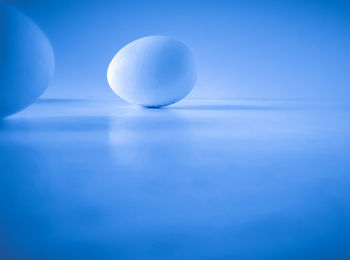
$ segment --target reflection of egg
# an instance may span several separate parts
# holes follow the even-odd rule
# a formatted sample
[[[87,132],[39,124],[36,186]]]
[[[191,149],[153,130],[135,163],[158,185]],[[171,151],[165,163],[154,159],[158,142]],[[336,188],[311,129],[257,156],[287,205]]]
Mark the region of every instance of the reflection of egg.
[[[196,75],[194,59],[189,48],[179,41],[163,36],[152,36],[137,40],[129,44],[119,51],[112,61],[108,69],[108,80],[110,85],[114,92],[122,98],[130,103],[142,105],[148,107],[159,107],[168,105],[177,102],[186,96],[192,89],[196,81]]]
[[[35,101],[47,88],[54,70],[54,53],[48,40],[41,30],[28,18],[15,9],[4,4],[0,4],[0,118],[14,113],[26,107]]]

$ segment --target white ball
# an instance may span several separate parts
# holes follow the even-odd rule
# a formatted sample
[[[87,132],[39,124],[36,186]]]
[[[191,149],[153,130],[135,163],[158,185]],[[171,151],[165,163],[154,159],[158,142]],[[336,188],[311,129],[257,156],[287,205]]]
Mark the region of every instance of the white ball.
[[[114,92],[123,99],[130,103],[136,104],[148,107],[162,107],[176,102],[180,100],[190,93],[196,81],[196,73],[194,59],[190,50],[187,46],[180,42],[171,38],[162,36],[151,36],[136,40],[127,45],[118,52],[109,65],[107,76],[109,84]]]
[[[33,103],[46,89],[52,76],[54,69],[54,56],[52,48],[48,40],[41,30],[27,17],[12,7],[0,3],[0,117],[4,117],[19,111]]]

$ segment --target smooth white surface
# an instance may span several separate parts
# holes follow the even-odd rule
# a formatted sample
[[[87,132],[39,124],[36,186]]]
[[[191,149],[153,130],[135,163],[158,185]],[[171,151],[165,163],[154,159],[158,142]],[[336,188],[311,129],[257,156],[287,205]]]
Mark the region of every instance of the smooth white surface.
[[[17,10],[0,2],[0,118],[18,112],[31,104],[45,91],[48,86],[54,70],[54,55],[50,43],[43,33],[32,21]]]
[[[114,92],[123,99],[130,103],[150,107],[159,107],[168,105],[176,102],[180,100],[190,93],[196,81],[196,73],[194,59],[189,48],[179,41],[163,36],[151,36],[139,39],[129,44],[120,50],[110,63],[107,75],[109,84]]]

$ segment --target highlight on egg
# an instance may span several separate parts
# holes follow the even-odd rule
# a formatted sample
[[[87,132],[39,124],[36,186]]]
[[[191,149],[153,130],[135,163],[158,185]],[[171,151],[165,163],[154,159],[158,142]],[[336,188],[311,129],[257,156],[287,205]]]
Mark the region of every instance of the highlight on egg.
[[[149,36],[134,41],[122,48],[115,56],[108,67],[107,78],[110,86],[117,95],[129,103],[136,104],[147,107],[163,107],[174,103],[182,99],[190,93],[196,82],[197,77],[194,58],[190,49],[183,43],[177,40],[164,36]]]
[[[25,108],[34,102],[47,88],[54,72],[54,54],[50,43],[46,36],[34,22],[15,8],[0,2],[0,118],[13,114]]]

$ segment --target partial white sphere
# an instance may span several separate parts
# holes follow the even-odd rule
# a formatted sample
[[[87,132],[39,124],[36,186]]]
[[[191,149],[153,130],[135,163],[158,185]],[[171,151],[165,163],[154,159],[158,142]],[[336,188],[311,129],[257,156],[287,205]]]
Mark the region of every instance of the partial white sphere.
[[[162,36],[152,36],[139,39],[127,45],[118,52],[109,65],[107,76],[109,84],[114,92],[123,99],[130,103],[150,107],[162,107],[176,102],[188,95],[193,88],[196,81],[196,76],[195,63],[191,51],[187,46],[180,42],[171,38]]]
[[[52,48],[48,40],[41,30],[27,17],[14,8],[0,2],[0,117],[4,117],[19,111],[33,103],[46,89],[53,74],[54,68],[54,56]]]

